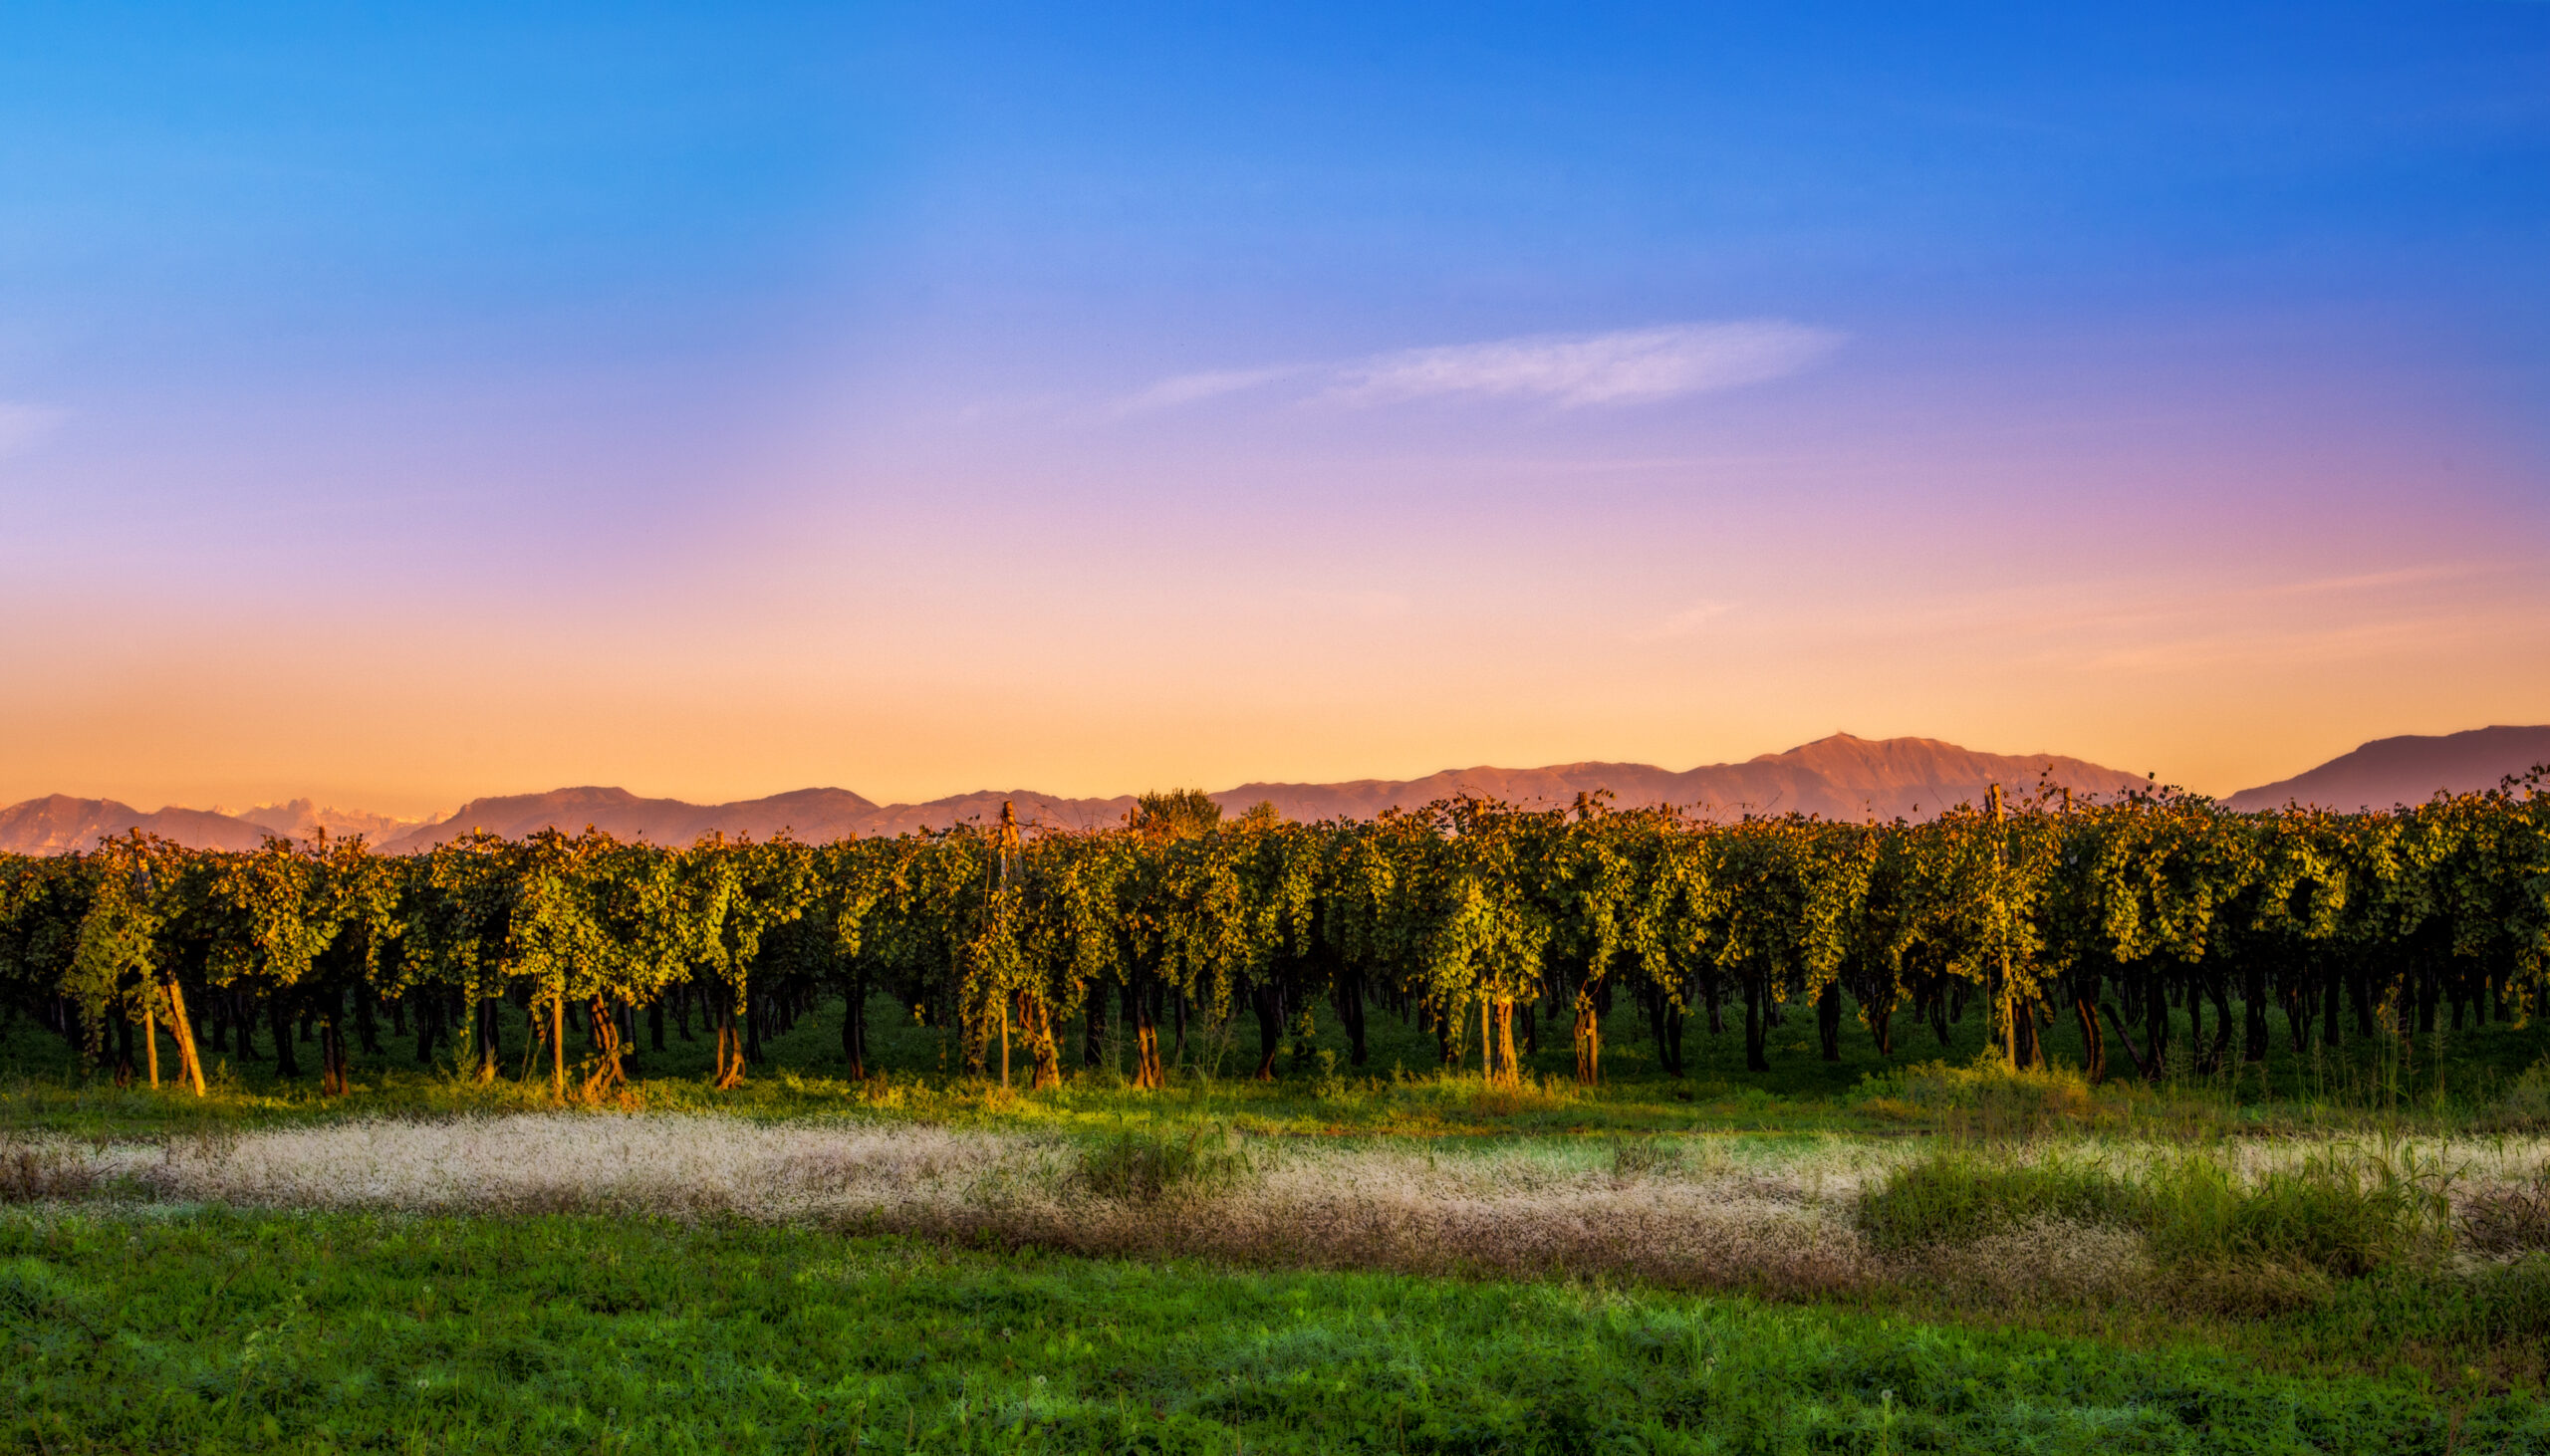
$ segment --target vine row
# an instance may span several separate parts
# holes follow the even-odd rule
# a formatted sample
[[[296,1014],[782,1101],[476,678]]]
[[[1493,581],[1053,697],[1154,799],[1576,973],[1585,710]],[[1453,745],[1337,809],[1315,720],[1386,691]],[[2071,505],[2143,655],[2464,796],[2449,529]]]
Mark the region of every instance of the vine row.
[[[0,996],[64,1034],[99,1071],[158,1082],[161,1035],[176,1047],[173,1079],[202,1092],[199,1034],[271,1025],[284,1071],[297,1073],[288,1025],[316,1024],[323,1088],[344,1090],[349,1036],[372,1044],[378,1017],[416,1022],[417,1057],[495,1079],[499,1007],[529,1011],[554,1089],[603,1092],[622,1079],[638,1021],[700,1010],[716,1029],[718,1085],[747,1077],[773,1012],[844,996],[843,1059],[865,1076],[868,1004],[876,992],[957,1033],[969,1073],[1052,1086],[1116,1018],[1134,1047],[1137,1086],[1163,1084],[1162,1029],[1253,1015],[1267,1078],[1286,1030],[1304,1010],[1332,1007],[1361,1065],[1368,1005],[1420,1017],[1450,1063],[1516,1082],[1516,1007],[1569,1024],[1580,1081],[1602,1078],[1601,1016],[1625,995],[1647,1009],[1666,1073],[1678,1073],[1684,1019],[1741,1024],[1749,1069],[1768,1070],[1766,1031],[1790,1008],[1813,1011],[1824,1057],[1837,1060],[1848,1020],[1886,1052],[1978,1006],[2011,1066],[2041,1064],[2058,1036],[2093,1078],[2160,1075],[2182,1007],[2198,1070],[2265,1058],[2278,1034],[2296,1048],[2550,1011],[2550,791],[2530,780],[2385,813],[2233,812],[2199,797],[2155,792],[2095,803],[2047,793],[1962,807],[1924,823],[1758,817],[1720,824],[1589,798],[1562,812],[1459,799],[1363,822],[1283,823],[1265,808],[1228,820],[1200,793],[1148,795],[1120,827],[1026,831],[1013,822],[821,845],[708,839],[684,849],[550,832],[515,841],[476,834],[409,856],[375,854],[359,841],[271,841],[255,852],[194,851],[136,832],[69,856],[0,858]],[[569,1067],[570,1006],[594,1048]]]

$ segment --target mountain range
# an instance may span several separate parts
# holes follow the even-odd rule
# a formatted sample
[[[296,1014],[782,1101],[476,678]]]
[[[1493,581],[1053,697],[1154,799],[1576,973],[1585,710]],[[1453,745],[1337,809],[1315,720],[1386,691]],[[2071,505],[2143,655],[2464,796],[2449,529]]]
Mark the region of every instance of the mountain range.
[[[58,794],[25,801],[0,810],[0,850],[34,854],[54,854],[89,849],[101,839],[136,829],[195,848],[226,849],[254,849],[270,832],[261,826],[217,812],[170,807],[145,814],[118,801],[75,798]]]
[[[808,843],[996,820],[1005,801],[1030,825],[1082,829],[1122,822],[1135,797],[1073,798],[1024,790],[975,792],[916,804],[882,805],[848,790],[820,787],[716,806],[643,798],[617,787],[581,787],[474,800],[447,816],[420,823],[314,807],[305,799],[230,814],[170,807],[146,814],[115,801],[51,796],[0,809],[0,850],[44,854],[73,850],[135,828],[198,848],[253,849],[269,834],[308,839],[323,827],[332,838],[361,834],[387,853],[420,850],[478,829],[514,838],[546,828],[602,830],[624,839],[682,846],[712,832],[766,840],[784,831]],[[1245,784],[1209,796],[1235,814],[1263,801],[1287,819],[1364,818],[1463,795],[1539,807],[1565,807],[1580,794],[1609,790],[1617,807],[1670,804],[1709,818],[1802,812],[1840,818],[1927,818],[1960,802],[1979,802],[1992,784],[2019,795],[2040,786],[2102,796],[2149,785],[2149,778],[2059,755],[2000,755],[1921,738],[1865,739],[1838,734],[1781,753],[1679,771],[1639,764],[1584,763],[1515,770],[1490,767],[1448,770],[1412,780]],[[2550,759],[2550,726],[2378,740],[2306,774],[2232,795],[2234,809],[2270,808],[2292,801],[2349,809],[2422,801],[2437,790],[2483,789]]]
[[[1339,784],[1249,783],[1209,796],[1233,814],[1265,801],[1286,819],[1366,818],[1464,794],[1528,806],[1567,806],[1580,794],[1609,789],[1619,806],[1675,804],[1720,817],[1799,810],[1834,816],[1931,814],[1960,800],[1977,800],[1996,781],[2014,792],[2043,780],[2080,792],[2111,793],[2145,780],[2064,756],[1995,756],[1917,737],[1873,741],[1841,734],[1784,753],[1678,772],[1638,764],[1584,763],[1518,771],[1488,767],[1447,771],[1412,780],[1366,780]],[[476,828],[513,837],[545,827],[602,829],[621,837],[683,845],[713,830],[765,838],[785,828],[801,841],[882,835],[995,819],[1007,801],[1027,824],[1082,829],[1121,822],[1136,798],[1069,798],[1023,790],[979,792],[912,805],[882,806],[843,789],[818,789],[718,806],[639,798],[616,788],[578,788],[474,801],[452,815],[382,843],[388,852],[423,849]]]
[[[2424,802],[2438,791],[2461,793],[2495,788],[2508,776],[2520,778],[2536,767],[2550,763],[2550,726],[2495,726],[2446,735],[2407,735],[2376,740],[2298,776],[2233,794],[2226,802],[2234,809],[2248,811],[2278,808],[2290,802],[2349,812]]]

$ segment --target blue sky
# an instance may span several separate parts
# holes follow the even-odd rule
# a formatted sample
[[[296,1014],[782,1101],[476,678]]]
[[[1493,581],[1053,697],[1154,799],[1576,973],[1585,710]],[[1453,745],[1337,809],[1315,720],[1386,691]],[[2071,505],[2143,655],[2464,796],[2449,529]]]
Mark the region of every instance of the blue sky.
[[[0,670],[39,687],[0,712],[8,796],[60,790],[192,802],[310,792],[397,807],[590,778],[707,796],[834,782],[892,796],[1028,781],[1057,790],[1424,771],[1455,762],[1738,758],[1842,727],[2080,753],[2227,792],[2383,733],[2550,718],[2550,5],[1426,8],[566,7],[13,6],[0,20]]]

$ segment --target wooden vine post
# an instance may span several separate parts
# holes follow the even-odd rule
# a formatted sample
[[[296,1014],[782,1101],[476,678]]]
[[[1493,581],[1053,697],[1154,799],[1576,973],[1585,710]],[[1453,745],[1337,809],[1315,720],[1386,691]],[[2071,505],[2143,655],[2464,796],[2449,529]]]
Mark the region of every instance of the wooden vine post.
[[[180,984],[173,975],[165,982],[165,992],[169,1002],[170,1030],[179,1055],[180,1074],[188,1080],[196,1096],[206,1096],[205,1083]]]
[[[1996,782],[1988,787],[1987,799],[1991,829],[1993,853],[1991,915],[1995,953],[1993,999],[2000,1022],[2002,1051],[2006,1065],[2012,1070],[2019,1069],[2019,1037],[2009,963],[2004,882],[2007,849],[2002,791]]]
[[[998,907],[996,913],[1006,914],[1019,836],[1012,802],[1004,800],[996,845],[997,859],[994,904]],[[997,997],[1001,1087],[1006,1091],[1011,1085],[1011,1030],[1010,1001],[1015,991]]]
[[[581,1092],[588,1101],[595,1101],[624,1082],[623,1059],[626,1054],[619,1019],[619,1009],[610,998],[598,993],[591,999],[588,1009],[596,1050],[594,1066],[584,1080]]]

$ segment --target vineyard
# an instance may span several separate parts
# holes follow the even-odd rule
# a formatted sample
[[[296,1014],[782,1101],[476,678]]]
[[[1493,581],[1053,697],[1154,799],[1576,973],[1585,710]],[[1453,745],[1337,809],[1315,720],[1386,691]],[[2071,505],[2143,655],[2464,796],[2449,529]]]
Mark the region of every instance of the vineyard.
[[[1150,795],[1123,826],[1083,833],[999,825],[824,845],[707,841],[683,849],[552,832],[516,842],[475,835],[410,857],[374,854],[359,842],[272,842],[253,853],[196,852],[136,834],[77,855],[0,861],[0,980],[14,1012],[54,1030],[99,1075],[203,1091],[207,1052],[271,1055],[289,1077],[312,1029],[322,1090],[343,1090],[353,1045],[375,1050],[383,1021],[414,1041],[414,1059],[482,1081],[533,1073],[502,1065],[503,1023],[518,1020],[554,1094],[596,1098],[622,1083],[633,1050],[698,1023],[715,1042],[714,1086],[734,1088],[765,1058],[765,1043],[823,1001],[841,1004],[841,1070],[864,1077],[878,1005],[953,1036],[962,1075],[1043,1089],[1129,1045],[1134,1087],[1153,1090],[1203,1029],[1253,1028],[1256,1077],[1324,1016],[1345,1034],[1350,1068],[1367,1061],[1367,1011],[1383,1008],[1430,1038],[1441,1066],[1509,1086],[1545,1039],[1571,1048],[1577,1083],[1602,1082],[1606,1016],[1634,1009],[1665,1074],[1682,1072],[1686,1032],[1739,1033],[1747,1071],[1770,1071],[1771,1027],[1808,1020],[1823,1060],[1862,1037],[1887,1056],[1976,1018],[2009,1069],[2067,1060],[2094,1082],[2261,1062],[2280,1040],[2295,1051],[2532,1020],[2550,1009],[2550,802],[2531,782],[2381,814],[2231,813],[2203,799],[2158,794],[2093,805],[2050,796],[1964,807],[1922,824],[1759,817],[1721,825],[1584,800],[1563,813],[1460,800],[1369,822],[1290,824],[1258,812],[1227,822],[1201,794]]]
[[[1720,823],[1587,800],[1562,813],[1459,800],[1375,820],[1300,824],[1165,793],[1100,831],[999,823],[841,843],[467,837],[409,856],[320,839],[219,853],[129,835],[73,855],[0,859],[0,1330],[16,1352],[0,1426],[12,1449],[449,1449],[1335,1450],[2542,1450],[2550,1418],[2550,806],[2536,780],[2382,814],[2240,813],[2188,796],[1988,798],[1924,823],[1762,818]]]

